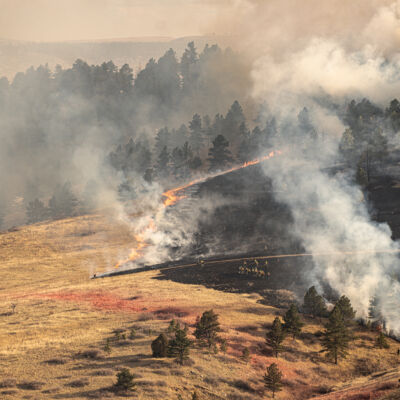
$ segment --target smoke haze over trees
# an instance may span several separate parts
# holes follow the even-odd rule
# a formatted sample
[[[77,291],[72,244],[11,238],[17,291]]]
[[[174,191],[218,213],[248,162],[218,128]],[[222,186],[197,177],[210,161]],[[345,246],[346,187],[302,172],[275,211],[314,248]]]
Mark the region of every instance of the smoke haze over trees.
[[[0,132],[2,140],[0,178],[4,188],[0,200],[0,214],[5,216],[5,227],[12,223],[8,210],[21,203],[26,206],[29,221],[69,216],[88,206],[79,203],[83,198],[116,204],[139,197],[144,199],[153,190],[158,193],[176,183],[185,182],[195,175],[225,168],[232,164],[246,162],[275,148],[284,154],[262,165],[263,171],[271,180],[275,199],[289,209],[291,226],[287,227],[309,254],[332,252],[335,256],[323,259],[314,256],[306,278],[320,290],[325,282],[350,299],[361,316],[367,315],[369,298],[375,297],[389,328],[399,332],[398,314],[400,293],[397,256],[390,253],[370,255],[380,250],[399,251],[399,245],[392,240],[389,225],[372,221],[368,199],[368,190],[374,177],[391,170],[397,179],[400,174],[395,168],[398,161],[400,114],[400,58],[397,52],[400,8],[399,1],[355,1],[350,5],[341,1],[284,2],[238,1],[233,9],[241,18],[229,15],[231,25],[237,22],[238,43],[251,44],[241,53],[211,45],[200,51],[190,42],[180,58],[170,49],[159,60],[151,59],[136,75],[128,65],[116,66],[111,60],[95,66],[78,59],[71,68],[50,70],[44,66],[17,74],[11,83],[4,78],[0,81]],[[152,253],[164,257],[163,249],[193,241],[198,217],[202,210],[187,217],[159,212],[159,232],[145,231],[145,239],[153,237],[157,245]],[[366,252],[351,257],[342,253],[353,249]],[[364,11],[359,17],[353,10]]]
[[[112,197],[120,178],[115,172],[134,170],[141,175],[156,162],[163,147],[167,146],[169,152],[185,146],[185,141],[189,142],[191,149],[182,150],[187,154],[178,155],[175,151],[175,159],[184,158],[189,171],[199,167],[199,161],[187,153],[191,151],[198,153],[204,134],[199,132],[201,119],[197,113],[204,115],[225,112],[235,99],[246,99],[243,83],[221,78],[227,70],[241,71],[243,61],[239,55],[229,50],[222,50],[216,45],[205,47],[200,53],[191,42],[179,61],[171,48],[158,60],[151,59],[135,77],[129,65],[118,67],[111,61],[98,65],[88,65],[85,61],[77,60],[71,68],[64,69],[58,66],[53,72],[46,66],[28,69],[25,73],[18,73],[10,83],[6,78],[0,78],[0,129],[2,140],[0,160],[2,164],[1,181],[8,190],[2,192],[0,200],[2,210],[9,208],[17,196],[22,197],[26,205],[37,198],[46,201],[53,195],[57,186],[70,182],[74,190],[83,191],[90,181],[97,182],[104,197]],[[197,116],[192,123],[187,123],[193,115]],[[119,145],[124,147],[125,156],[121,154],[122,149]],[[18,222],[8,220],[8,225]]]

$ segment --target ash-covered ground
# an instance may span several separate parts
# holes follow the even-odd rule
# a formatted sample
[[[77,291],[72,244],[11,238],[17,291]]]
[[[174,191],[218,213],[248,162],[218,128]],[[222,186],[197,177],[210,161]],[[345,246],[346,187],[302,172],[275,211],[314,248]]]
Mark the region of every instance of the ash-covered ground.
[[[292,216],[289,208],[276,200],[271,181],[262,171],[260,164],[222,175],[191,187],[187,194],[190,199],[185,199],[188,210],[195,200],[197,205],[211,198],[223,198],[224,202],[211,213],[205,213],[200,220],[194,243],[187,249],[171,249],[171,255],[175,252],[182,254],[182,265],[188,260],[204,258],[205,262],[194,267],[162,269],[160,279],[169,279],[179,282],[199,284],[225,291],[256,292],[268,293],[268,289],[287,289],[300,292],[308,283],[308,274],[313,267],[313,258],[309,256],[267,259],[267,268],[260,256],[275,255],[289,255],[306,253],[301,241],[292,234]],[[392,238],[396,240],[400,238],[400,153],[392,152],[386,163],[372,166],[370,180],[364,191],[364,199],[359,200],[366,202],[371,216],[372,221],[388,223],[393,233]],[[253,267],[257,258],[269,275],[264,280],[253,274],[247,274],[244,280],[239,271],[241,266],[246,265]],[[344,163],[329,169],[330,176],[348,171]],[[207,263],[207,258],[214,259],[227,258],[225,262]],[[326,287],[326,296],[334,298],[335,294]],[[249,259],[229,260],[236,257]]]

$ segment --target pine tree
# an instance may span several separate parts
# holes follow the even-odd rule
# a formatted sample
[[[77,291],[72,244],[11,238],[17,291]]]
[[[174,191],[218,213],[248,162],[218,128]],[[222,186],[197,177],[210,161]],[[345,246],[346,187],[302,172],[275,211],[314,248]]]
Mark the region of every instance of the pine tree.
[[[158,60],[157,67],[157,80],[158,85],[157,89],[158,93],[157,94],[161,104],[167,104],[170,106],[176,105],[180,98],[181,86],[181,81],[179,71],[179,66],[176,57],[175,53],[171,48]]]
[[[299,334],[300,334],[301,330],[304,325],[305,324],[301,322],[297,307],[295,304],[292,304],[289,309],[284,316],[284,323],[283,328],[287,333],[292,335],[294,340]]]
[[[55,219],[60,219],[72,216],[75,214],[76,208],[78,201],[71,189],[71,185],[68,181],[67,183],[57,189],[48,204],[51,217]]]
[[[347,349],[348,349],[351,336],[346,327],[344,321],[343,316],[339,307],[335,307],[329,317],[329,320],[325,328],[326,328],[322,340],[323,351],[327,353],[328,356],[334,359],[335,364],[337,364],[339,356],[345,358],[347,354]]]
[[[44,204],[42,201],[36,198],[35,200],[29,202],[26,208],[27,221],[29,223],[27,224],[34,223],[46,220],[49,216],[49,210]]]
[[[238,101],[234,101],[227,114],[223,123],[223,135],[229,139],[230,141],[234,142],[240,139],[240,128],[241,124],[245,122],[245,119],[242,107],[241,106]]]
[[[159,155],[157,162],[156,169],[156,173],[159,179],[162,178],[160,179],[166,178],[169,174],[169,166],[170,156],[168,150],[166,146],[164,146],[164,147]]]
[[[347,326],[351,324],[355,317],[356,313],[352,307],[349,298],[344,295],[343,296],[342,295],[336,304],[335,303],[335,308],[339,308],[344,322]]]
[[[213,146],[209,149],[208,156],[209,154],[208,160],[210,165],[209,170],[212,171],[225,168],[229,163],[233,162],[233,158],[231,153],[229,149],[229,143],[224,136],[218,135],[213,142]]]
[[[183,175],[184,165],[183,154],[182,149],[181,149],[177,147],[172,150],[171,158],[172,170],[173,175],[177,178],[179,178]]]
[[[212,310],[208,310],[203,313],[200,319],[198,319],[195,325],[196,329],[194,333],[195,337],[202,343],[206,343],[210,349],[216,342],[218,338],[218,333],[220,330],[220,325],[218,319],[218,315]]]
[[[168,340],[167,336],[163,333],[162,332],[151,344],[151,345],[153,357],[161,358],[167,356],[168,348]]]
[[[172,319],[169,324],[167,330],[168,333],[171,334],[176,332],[177,322],[176,323],[175,319]]]
[[[136,386],[136,384],[134,381],[134,375],[130,373],[130,372],[127,368],[123,368],[118,374],[117,372],[117,381],[114,386],[118,389],[125,390],[125,391],[130,390],[134,390]]]
[[[271,347],[274,352],[276,357],[278,357],[278,353],[283,349],[281,344],[285,338],[286,334],[284,330],[283,329],[282,324],[279,317],[276,317],[274,320],[270,331],[266,333],[266,341],[267,345]]]
[[[198,61],[198,55],[193,41],[188,43],[187,47],[184,52],[181,59],[180,66],[182,76],[183,84],[183,89],[186,94],[191,91],[196,87],[196,83],[199,75],[197,70],[196,65]]]
[[[204,140],[203,135],[202,127],[202,123],[200,115],[196,114],[195,114],[189,124],[190,134],[190,139],[189,137],[190,144],[193,150],[198,153],[200,149],[203,145]]]
[[[272,391],[272,397],[275,398],[275,393],[278,392],[282,390],[282,373],[279,369],[276,363],[272,363],[267,369],[267,371],[265,375],[264,376],[264,383],[267,388],[271,391]]]
[[[227,340],[225,339],[221,339],[220,342],[220,351],[224,354],[226,354],[227,350]]]
[[[167,127],[164,127],[158,131],[155,140],[155,154],[159,154],[163,151],[164,147],[169,148],[170,144],[170,135],[169,131]]]
[[[169,357],[175,357],[177,361],[182,366],[184,362],[189,356],[189,352],[192,342],[187,337],[186,330],[178,329],[175,334],[175,338],[169,342],[168,353]]]
[[[380,331],[376,341],[376,346],[381,349],[386,349],[390,347],[383,332],[381,331]]]
[[[317,289],[316,291],[315,286],[313,286],[309,288],[304,297],[304,304],[303,306],[305,311],[313,316],[313,318],[318,317],[316,316],[320,317],[324,315],[326,311],[326,308],[325,303],[322,296],[318,294]]]
[[[372,325],[373,326],[379,325],[383,325],[384,321],[380,308],[378,298],[375,296],[370,299],[368,311],[368,318]]]

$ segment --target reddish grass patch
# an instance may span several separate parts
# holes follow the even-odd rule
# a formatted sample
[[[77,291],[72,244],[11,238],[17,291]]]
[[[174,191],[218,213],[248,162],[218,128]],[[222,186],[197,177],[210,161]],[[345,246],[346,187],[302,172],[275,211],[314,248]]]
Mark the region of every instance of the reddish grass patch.
[[[98,310],[107,311],[117,311],[137,313],[145,312],[148,313],[152,313],[156,316],[170,315],[179,316],[185,316],[190,315],[188,311],[167,304],[172,300],[164,299],[159,299],[154,297],[150,298],[146,298],[140,297],[127,299],[114,294],[100,291],[75,292],[71,291],[69,292],[59,292],[38,294],[34,294],[28,297],[80,303],[85,303]]]

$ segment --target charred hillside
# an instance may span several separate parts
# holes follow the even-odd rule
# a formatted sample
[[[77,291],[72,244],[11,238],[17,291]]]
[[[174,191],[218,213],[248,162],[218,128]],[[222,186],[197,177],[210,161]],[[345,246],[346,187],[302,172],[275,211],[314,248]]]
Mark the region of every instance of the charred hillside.
[[[197,241],[200,246],[196,249],[199,253],[211,248],[214,253],[236,254],[241,253],[277,253],[300,250],[300,243],[290,236],[291,213],[288,207],[276,201],[270,179],[263,174],[260,166],[256,165],[217,177],[199,185],[195,196],[200,199],[221,198],[225,200],[224,204],[216,207],[213,213],[200,221]]]

